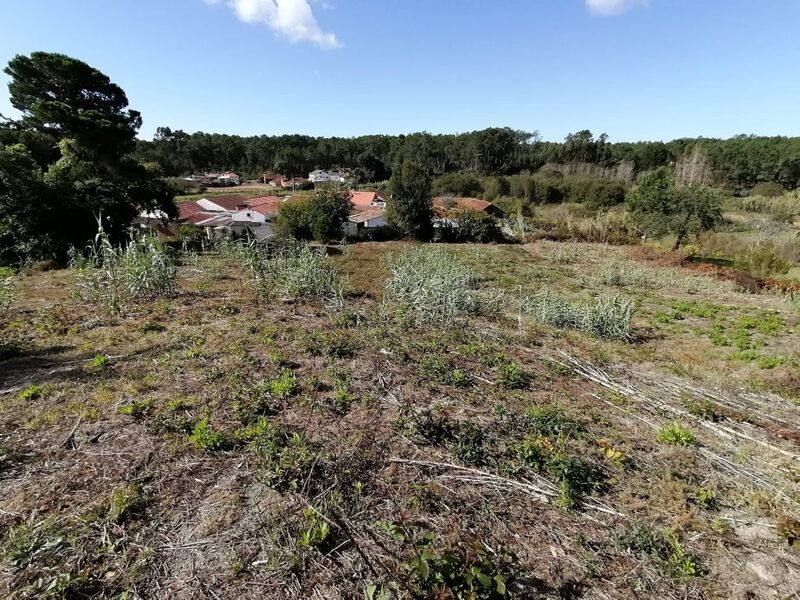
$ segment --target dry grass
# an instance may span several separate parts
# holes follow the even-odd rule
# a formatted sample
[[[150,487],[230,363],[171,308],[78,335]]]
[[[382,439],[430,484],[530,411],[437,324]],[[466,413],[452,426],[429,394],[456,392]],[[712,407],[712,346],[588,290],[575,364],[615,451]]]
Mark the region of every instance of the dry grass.
[[[493,583],[476,591],[483,598],[502,581],[512,598],[595,597],[686,598],[731,597],[745,589],[755,597],[789,597],[800,585],[800,560],[776,527],[795,518],[799,406],[788,397],[797,390],[798,316],[781,299],[698,286],[690,292],[678,276],[698,277],[681,269],[640,262],[624,248],[614,256],[663,284],[642,287],[632,280],[622,287],[637,302],[633,345],[519,320],[516,299],[548,287],[576,305],[619,291],[620,281],[595,276],[612,251],[601,245],[578,245],[567,262],[556,260],[553,247],[452,246],[447,250],[510,300],[494,315],[465,316],[462,327],[408,329],[379,310],[391,261],[406,245],[362,244],[331,260],[363,297],[333,320],[323,302],[312,297],[259,303],[238,260],[205,255],[180,268],[175,297],[135,301],[124,315],[111,318],[69,298],[66,272],[35,273],[18,279],[18,299],[3,321],[6,343],[0,369],[0,595],[97,597],[322,598],[434,598],[438,578],[446,577],[453,593],[465,594],[478,573]],[[694,446],[659,443],[658,431],[676,420],[694,431]],[[785,361],[765,370],[748,352]],[[674,268],[675,286],[658,273]]]

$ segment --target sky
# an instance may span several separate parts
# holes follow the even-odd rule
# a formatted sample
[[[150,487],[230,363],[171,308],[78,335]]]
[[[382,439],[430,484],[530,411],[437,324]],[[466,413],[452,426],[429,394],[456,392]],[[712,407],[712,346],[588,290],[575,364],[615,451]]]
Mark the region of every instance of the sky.
[[[127,92],[131,106],[143,114],[140,138],[150,139],[157,127],[245,135],[296,133],[325,136],[352,136],[376,133],[395,134],[415,132],[459,133],[498,125],[539,132],[547,140],[562,140],[568,133],[584,129],[607,133],[613,141],[664,140],[690,136],[727,137],[741,133],[800,136],[800,0],[3,0],[0,10],[0,62],[38,50],[60,52],[79,58],[106,73]],[[14,117],[6,92],[7,78],[0,74],[0,113]]]

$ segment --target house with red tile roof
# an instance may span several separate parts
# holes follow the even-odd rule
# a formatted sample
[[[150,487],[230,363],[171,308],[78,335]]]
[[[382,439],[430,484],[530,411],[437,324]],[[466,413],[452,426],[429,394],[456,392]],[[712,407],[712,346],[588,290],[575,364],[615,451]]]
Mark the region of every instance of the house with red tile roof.
[[[351,202],[354,206],[361,207],[385,207],[385,198],[379,192],[365,191],[350,191],[350,198]]]

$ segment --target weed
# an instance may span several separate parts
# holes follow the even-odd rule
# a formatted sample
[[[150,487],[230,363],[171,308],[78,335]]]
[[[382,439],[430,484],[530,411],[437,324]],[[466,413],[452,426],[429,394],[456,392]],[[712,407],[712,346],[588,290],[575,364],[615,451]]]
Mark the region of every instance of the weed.
[[[123,415],[130,416],[138,419],[146,414],[150,410],[153,405],[153,399],[141,399],[123,405],[118,408],[118,412]]]
[[[430,355],[422,358],[420,362],[420,368],[427,377],[433,380],[456,387],[467,387],[471,382],[471,378],[465,371],[453,367],[451,362],[443,356],[439,355]]]
[[[111,360],[109,356],[104,354],[96,354],[89,362],[89,367],[94,370],[99,371],[107,369],[111,364]]]
[[[705,420],[714,422],[718,422],[724,419],[724,415],[720,413],[716,404],[709,400],[703,399],[694,399],[686,397],[682,399],[683,407],[692,415]]]
[[[298,388],[298,380],[294,373],[289,369],[283,369],[278,377],[271,380],[267,385],[268,392],[272,397],[281,400],[286,399],[294,395]]]
[[[331,533],[328,523],[322,519],[317,511],[311,508],[307,508],[304,512],[304,522],[298,541],[298,545],[305,550],[310,550],[324,543]]]
[[[435,538],[432,534],[427,533],[415,543],[414,557],[403,566],[413,585],[413,598],[427,598],[438,597],[468,600],[496,600],[506,597],[506,590],[512,576],[516,558],[503,550],[491,552],[482,543],[460,544],[455,548],[440,550],[435,547]]]
[[[539,436],[552,437],[566,436],[582,431],[582,426],[578,422],[568,417],[564,411],[560,407],[553,405],[542,405],[544,406],[530,407],[525,412],[525,416],[532,431]]]
[[[636,525],[627,530],[619,539],[619,543],[628,550],[648,555],[660,561],[669,575],[674,578],[680,580],[698,576],[702,574],[702,570],[695,558],[688,554],[676,535],[672,532],[658,533],[646,527]]]
[[[505,389],[521,389],[526,388],[529,384],[531,379],[530,375],[526,372],[516,363],[512,361],[500,365],[498,369],[499,382]]]
[[[685,446],[693,446],[696,442],[696,438],[694,434],[688,427],[676,422],[667,425],[661,428],[657,434],[657,440],[668,445]]]
[[[718,500],[716,490],[709,488],[698,488],[695,499],[699,506],[706,510],[715,510],[718,506]]]
[[[214,429],[210,426],[208,417],[204,417],[200,422],[195,425],[189,438],[190,440],[197,448],[208,451],[214,451],[221,450],[227,447],[228,442],[224,434]]]
[[[546,437],[527,435],[519,444],[516,451],[518,459],[526,466],[539,470],[543,469],[553,451],[553,446],[551,441]]]
[[[37,384],[30,384],[24,388],[17,394],[17,398],[22,401],[34,401],[43,398],[46,392],[45,387]]]
[[[351,392],[349,381],[345,378],[337,375],[334,379],[333,392],[334,392],[333,401],[336,408],[341,411],[345,410],[357,399]]]
[[[559,485],[559,496],[556,503],[562,508],[567,509],[579,506],[585,496],[602,485],[604,478],[601,471],[589,463],[579,458],[572,456],[561,450],[556,450],[548,459],[546,465],[547,472]]]
[[[800,521],[788,517],[784,517],[779,520],[777,524],[777,530],[779,537],[786,541],[789,546],[794,549],[800,551]]]
[[[160,333],[166,331],[166,326],[160,323],[150,321],[141,326],[141,331],[144,333]]]
[[[311,298],[331,301],[341,309],[343,302],[343,288],[332,265],[322,253],[306,245],[301,245],[295,248],[281,249],[273,253],[254,242],[246,248],[245,261],[250,271],[257,295],[267,298],[283,295],[294,298]]]
[[[108,517],[112,521],[119,523],[129,520],[137,512],[144,506],[144,498],[141,487],[137,484],[129,483],[114,489],[110,497]]]
[[[20,525],[11,529],[0,547],[0,561],[5,562],[14,567],[23,568],[32,563],[41,559],[45,556],[53,554],[69,544],[65,533],[52,517],[31,525]]]
[[[455,439],[452,448],[453,454],[462,461],[467,464],[479,466],[486,464],[489,439],[484,430],[476,426],[472,423],[467,422],[459,425],[457,431],[454,435]]]
[[[126,301],[140,299],[153,299],[159,297],[168,297],[174,294],[177,274],[176,268],[161,242],[151,236],[133,240],[126,248],[117,248],[112,245],[107,235],[101,229],[94,243],[89,245],[85,253],[81,254],[73,250],[70,257],[70,266],[76,271],[75,278],[78,294],[84,300],[104,306],[110,315],[116,315],[122,312]]]

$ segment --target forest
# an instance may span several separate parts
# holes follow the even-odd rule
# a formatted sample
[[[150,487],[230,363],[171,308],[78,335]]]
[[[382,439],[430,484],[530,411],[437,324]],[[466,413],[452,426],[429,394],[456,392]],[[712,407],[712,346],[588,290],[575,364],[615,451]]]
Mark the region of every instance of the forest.
[[[290,175],[304,175],[316,168],[346,168],[351,170],[360,184],[388,180],[394,166],[405,157],[414,157],[432,177],[463,171],[485,176],[535,173],[548,165],[578,165],[590,175],[606,179],[632,180],[637,174],[662,166],[673,166],[698,153],[705,157],[710,167],[707,182],[737,193],[744,193],[759,183],[772,182],[788,190],[800,187],[800,138],[741,135],[729,139],[687,138],[670,141],[612,142],[606,134],[596,135],[586,129],[569,135],[560,143],[543,141],[538,133],[504,128],[492,128],[461,134],[432,134],[424,132],[407,135],[375,135],[347,138],[294,135],[244,137],[224,134],[192,133],[160,127],[152,141],[137,141],[136,156],[141,162],[158,164],[166,177],[219,169],[233,170],[248,178],[255,178],[266,172],[278,172]]]

